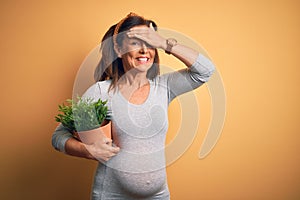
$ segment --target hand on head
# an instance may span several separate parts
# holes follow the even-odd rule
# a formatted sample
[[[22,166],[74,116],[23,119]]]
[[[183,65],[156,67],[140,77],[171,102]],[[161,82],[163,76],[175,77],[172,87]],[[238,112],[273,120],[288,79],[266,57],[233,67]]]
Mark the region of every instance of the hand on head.
[[[136,26],[132,28],[127,32],[127,36],[130,38],[136,38],[141,40],[145,42],[154,48],[162,48],[165,43],[165,39],[157,33],[154,29],[152,25],[152,23],[150,23],[150,27],[149,27],[145,25]]]

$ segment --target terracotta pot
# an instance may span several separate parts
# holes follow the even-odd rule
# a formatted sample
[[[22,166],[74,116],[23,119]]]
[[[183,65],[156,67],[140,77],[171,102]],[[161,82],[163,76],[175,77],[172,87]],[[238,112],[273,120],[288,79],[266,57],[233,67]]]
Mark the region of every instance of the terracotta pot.
[[[81,141],[86,144],[91,144],[100,139],[103,138],[103,135],[100,134],[104,134],[106,137],[111,138],[111,120],[104,125],[101,126],[101,127],[91,130],[85,131],[81,131],[77,133],[78,136]]]

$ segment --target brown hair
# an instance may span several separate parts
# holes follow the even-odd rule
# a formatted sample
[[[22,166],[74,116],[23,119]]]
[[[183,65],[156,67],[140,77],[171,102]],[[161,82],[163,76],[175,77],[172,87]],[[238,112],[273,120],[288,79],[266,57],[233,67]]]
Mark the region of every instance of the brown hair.
[[[114,89],[117,83],[121,76],[125,74],[123,66],[122,59],[118,57],[114,49],[114,42],[121,46],[121,44],[124,38],[124,34],[119,34],[128,30],[133,27],[139,25],[145,25],[149,27],[151,23],[155,30],[157,30],[157,24],[151,20],[147,20],[142,17],[137,15],[133,13],[130,13],[123,19],[118,23],[110,27],[103,37],[100,49],[102,52],[102,56],[98,65],[95,70],[94,75],[95,82],[100,81],[107,80],[111,79],[112,81],[109,90]],[[155,49],[155,53],[154,62],[150,69],[148,70],[147,75],[147,79],[153,80],[160,73],[159,66],[159,58],[157,49]]]

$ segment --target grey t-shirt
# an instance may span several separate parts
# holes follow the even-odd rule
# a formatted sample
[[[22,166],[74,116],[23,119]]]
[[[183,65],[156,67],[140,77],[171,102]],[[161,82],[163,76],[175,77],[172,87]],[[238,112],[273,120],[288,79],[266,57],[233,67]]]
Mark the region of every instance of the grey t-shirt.
[[[176,96],[192,90],[200,86],[209,79],[214,70],[214,66],[210,60],[199,53],[197,60],[191,67],[174,72],[161,75],[150,81],[150,91],[147,98],[142,104],[136,105],[129,102],[118,90],[108,92],[110,80],[95,83],[85,92],[84,97],[90,97],[96,100],[100,98],[104,100],[108,100],[109,116],[112,122],[114,143],[122,149],[117,155],[104,164],[99,163],[96,173],[92,193],[92,199],[128,199],[133,200],[137,198],[148,199],[169,199],[169,194],[166,179],[164,149],[166,133],[168,128],[168,105]],[[53,134],[52,141],[54,147],[59,150],[64,152],[64,147],[65,143],[72,135],[60,124]]]

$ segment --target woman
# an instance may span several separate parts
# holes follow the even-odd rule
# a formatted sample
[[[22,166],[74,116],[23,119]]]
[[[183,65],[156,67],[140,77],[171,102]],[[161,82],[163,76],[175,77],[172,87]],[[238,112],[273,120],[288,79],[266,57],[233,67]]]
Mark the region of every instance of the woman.
[[[103,161],[98,166],[95,176],[91,199],[126,199],[130,200],[139,199],[154,199],[165,200],[170,199],[166,178],[164,150],[165,138],[168,126],[167,108],[169,104],[176,96],[199,87],[209,79],[215,69],[212,62],[195,50],[180,44],[174,38],[165,39],[156,32],[157,27],[155,23],[131,12],[129,15],[108,30],[102,41],[102,58],[95,72],[96,83],[85,92],[84,97],[91,97],[96,100],[100,98],[108,101],[109,113],[109,118],[112,122],[113,141],[103,136],[103,140],[91,145],[86,145],[77,140],[60,124],[52,136],[52,143],[55,148],[70,155]],[[169,74],[159,75],[159,65],[158,48],[163,49],[167,53],[173,55],[185,64],[187,68]]]

